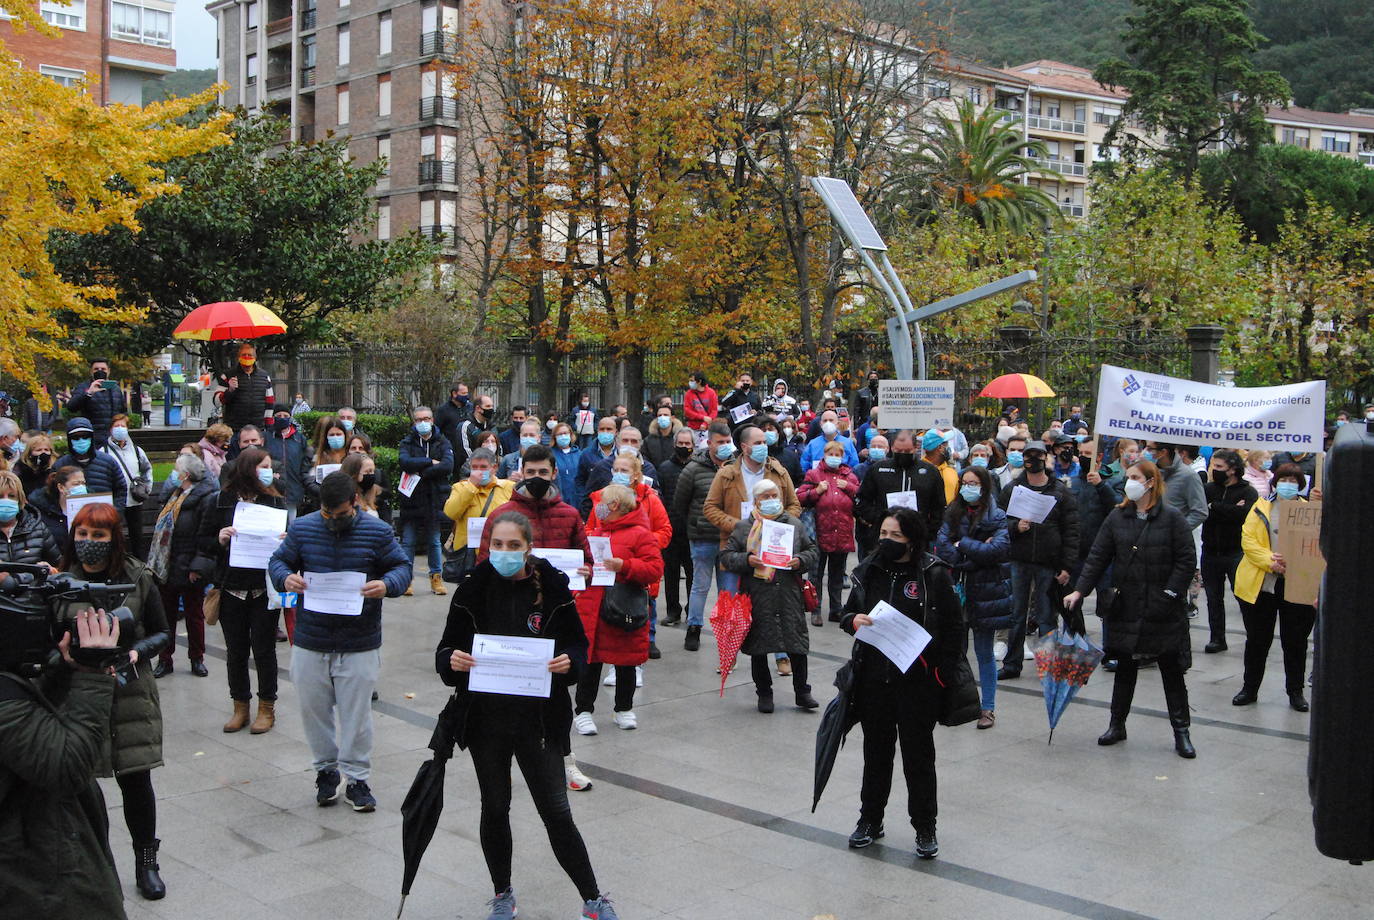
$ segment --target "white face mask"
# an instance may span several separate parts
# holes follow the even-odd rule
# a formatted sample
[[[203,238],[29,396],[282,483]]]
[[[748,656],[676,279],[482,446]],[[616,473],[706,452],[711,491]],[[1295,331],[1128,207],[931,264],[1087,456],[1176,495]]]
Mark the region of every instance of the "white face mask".
[[[1138,501],[1148,490],[1146,484],[1140,481],[1133,479],[1127,479],[1124,485],[1124,493],[1126,497],[1132,501]]]

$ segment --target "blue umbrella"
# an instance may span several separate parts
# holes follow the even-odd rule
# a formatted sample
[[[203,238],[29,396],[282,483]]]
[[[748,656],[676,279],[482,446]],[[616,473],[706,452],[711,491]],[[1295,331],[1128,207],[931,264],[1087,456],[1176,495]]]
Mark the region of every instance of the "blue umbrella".
[[[1041,681],[1050,729],[1048,744],[1052,742],[1053,732],[1068,705],[1086,683],[1102,659],[1103,650],[1095,646],[1082,633],[1076,634],[1061,627],[1038,642],[1035,648],[1036,667]]]

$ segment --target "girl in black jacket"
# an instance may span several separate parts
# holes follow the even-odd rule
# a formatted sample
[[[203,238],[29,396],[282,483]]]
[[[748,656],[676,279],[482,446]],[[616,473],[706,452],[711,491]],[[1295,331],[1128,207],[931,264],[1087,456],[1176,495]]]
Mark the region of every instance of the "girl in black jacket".
[[[1126,498],[1106,519],[1085,562],[1076,590],[1063,600],[1069,611],[1094,589],[1108,565],[1112,566],[1116,598],[1103,616],[1106,656],[1118,659],[1108,729],[1097,741],[1105,747],[1126,740],[1125,721],[1131,707],[1140,658],[1157,657],[1178,755],[1187,759],[1197,756],[1189,736],[1190,717],[1181,656],[1188,644],[1188,618],[1184,600],[1196,563],[1191,531],[1180,511],[1164,503],[1165,483],[1154,462],[1143,460],[1128,469],[1125,485]]]
[[[963,622],[949,567],[922,549],[929,543],[922,517],[906,507],[889,510],[880,521],[878,549],[856,569],[840,627],[851,634],[872,622],[869,613],[882,600],[922,625],[933,638],[919,659],[904,674],[879,650],[859,641],[854,647],[855,672],[854,706],[864,731],[864,768],[859,822],[848,843],[853,848],[865,847],[884,835],[883,816],[890,791],[896,745],[900,738],[908,796],[908,812],[916,834],[916,851],[919,858],[930,859],[938,855],[935,753],[933,735],[946,679],[953,679],[956,661],[963,653]]]
[[[517,512],[503,512],[490,523],[490,555],[469,572],[455,590],[445,628],[436,652],[436,673],[456,691],[440,718],[452,740],[471,753],[481,795],[480,840],[496,894],[490,905],[494,918],[515,916],[515,897],[511,884],[513,844],[509,820],[512,758],[519,766],[561,866],[576,885],[584,902],[583,918],[618,920],[612,905],[600,892],[582,837],[573,820],[564,783],[563,754],[573,719],[569,688],[575,686],[586,665],[587,640],[565,577],[546,560],[529,555],[534,540],[529,520]],[[471,653],[477,633],[553,639],[555,655],[547,664],[553,676],[551,694],[547,699],[468,691],[468,675],[477,661]]]
[[[148,566],[158,580],[172,639],[162,651],[153,672],[155,679],[173,672],[176,628],[179,613],[184,611],[191,673],[198,677],[209,676],[205,662],[205,623],[203,605],[205,590],[215,567],[210,559],[197,556],[197,538],[204,515],[212,508],[219,494],[218,486],[208,478],[205,463],[186,446],[176,460],[166,499],[156,519]]]

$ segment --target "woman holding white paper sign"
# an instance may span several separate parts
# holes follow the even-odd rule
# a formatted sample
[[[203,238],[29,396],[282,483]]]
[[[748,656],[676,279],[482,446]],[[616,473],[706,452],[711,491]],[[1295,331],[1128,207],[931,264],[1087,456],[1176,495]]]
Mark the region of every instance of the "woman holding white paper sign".
[[[796,494],[803,508],[814,508],[816,515],[816,530],[820,557],[816,589],[820,591],[828,576],[829,621],[839,623],[843,584],[848,554],[856,550],[855,533],[855,501],[859,488],[859,480],[853,471],[844,461],[844,446],[837,440],[827,442],[823,450],[823,463],[807,472]],[[812,614],[811,625],[819,627],[823,622],[819,608]]]
[[[939,717],[946,684],[955,678],[958,660],[963,654],[963,621],[949,566],[921,548],[929,544],[922,515],[904,507],[887,512],[880,522],[878,548],[852,573],[852,588],[840,627],[851,634],[873,622],[869,613],[882,600],[922,626],[933,637],[916,662],[904,673],[876,648],[857,641],[853,654],[854,676],[853,707],[864,732],[864,764],[859,822],[848,840],[851,848],[863,848],[884,836],[883,819],[891,789],[895,752],[900,740],[910,819],[916,834],[916,854],[923,859],[935,858],[939,849],[936,835],[937,791],[933,729]]]
[[[770,479],[759,479],[753,489],[754,511],[749,520],[742,521],[734,527],[719,558],[721,568],[741,576],[740,592],[750,597],[753,623],[739,651],[750,656],[759,712],[772,713],[774,709],[770,655],[779,652],[787,653],[791,661],[796,706],[807,711],[820,706],[812,695],[808,679],[809,636],[801,584],[805,574],[815,565],[818,551],[815,543],[806,533],[799,518],[784,510],[782,489]],[[765,521],[792,526],[793,553],[783,567],[765,564],[763,557],[763,526]]]
[[[529,554],[534,536],[528,518],[516,512],[500,512],[489,523],[489,555],[455,588],[445,628],[435,653],[437,674],[455,693],[439,718],[458,746],[470,751],[481,795],[480,841],[493,884],[492,917],[514,917],[516,909],[512,880],[513,844],[509,816],[512,791],[511,762],[516,761],[547,831],[554,855],[580,892],[584,917],[617,920],[615,910],[601,893],[582,837],[573,819],[564,783],[562,752],[573,720],[569,693],[586,666],[587,639],[566,580],[548,561]],[[470,692],[467,674],[480,663],[470,654],[477,634],[546,638],[554,641],[554,656],[547,665],[553,676],[549,699]]]

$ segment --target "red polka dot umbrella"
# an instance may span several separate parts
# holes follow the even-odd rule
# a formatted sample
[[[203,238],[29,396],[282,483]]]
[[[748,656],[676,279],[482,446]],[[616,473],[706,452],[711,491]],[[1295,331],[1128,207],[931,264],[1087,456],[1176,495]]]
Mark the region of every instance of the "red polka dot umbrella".
[[[747,595],[730,592],[722,592],[718,596],[716,605],[710,617],[710,623],[717,642],[721,677],[720,694],[722,698],[727,679],[733,668],[740,648],[749,631],[752,621],[752,603]]]

